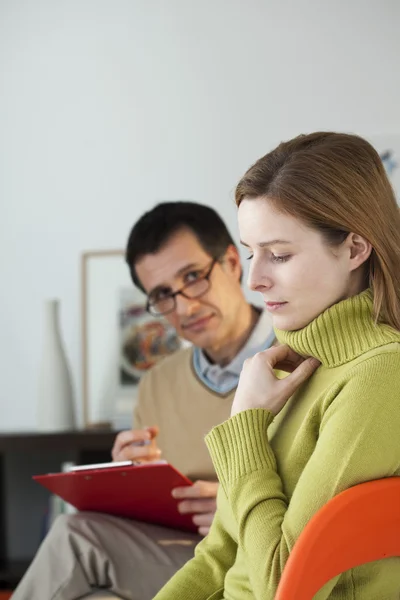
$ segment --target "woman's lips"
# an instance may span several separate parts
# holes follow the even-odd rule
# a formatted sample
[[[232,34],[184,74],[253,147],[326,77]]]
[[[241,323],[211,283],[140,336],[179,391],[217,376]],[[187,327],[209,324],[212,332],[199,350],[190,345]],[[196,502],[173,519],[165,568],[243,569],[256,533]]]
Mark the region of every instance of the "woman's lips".
[[[287,304],[287,302],[265,302],[265,303],[267,310],[271,311],[272,312],[278,310]]]

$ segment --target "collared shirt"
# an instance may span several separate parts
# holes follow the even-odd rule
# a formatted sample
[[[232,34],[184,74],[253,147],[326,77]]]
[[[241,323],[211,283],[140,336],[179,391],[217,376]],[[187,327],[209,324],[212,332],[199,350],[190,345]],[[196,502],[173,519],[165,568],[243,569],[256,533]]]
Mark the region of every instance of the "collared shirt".
[[[266,312],[262,311],[254,328],[250,336],[245,344],[239,352],[229,364],[223,367],[219,365],[210,363],[210,362],[202,350],[196,347],[193,356],[193,365],[197,375],[208,387],[217,392],[222,393],[227,393],[237,386],[244,361],[258,352],[265,350],[270,347],[273,342],[275,337],[270,318]]]

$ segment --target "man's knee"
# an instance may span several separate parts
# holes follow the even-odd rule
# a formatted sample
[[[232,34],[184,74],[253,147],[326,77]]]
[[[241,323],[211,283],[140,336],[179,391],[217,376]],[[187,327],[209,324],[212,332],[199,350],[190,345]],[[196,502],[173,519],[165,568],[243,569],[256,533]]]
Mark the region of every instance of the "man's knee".
[[[75,518],[79,515],[71,514],[60,514],[55,520],[49,530],[47,537],[49,539],[59,539],[69,535],[70,532],[75,529],[77,519]]]
[[[89,525],[95,526],[99,516],[94,515],[91,513],[80,512],[75,514],[61,514],[56,518],[49,531],[48,536],[52,539],[62,539],[68,536],[72,533],[78,533],[88,528]]]

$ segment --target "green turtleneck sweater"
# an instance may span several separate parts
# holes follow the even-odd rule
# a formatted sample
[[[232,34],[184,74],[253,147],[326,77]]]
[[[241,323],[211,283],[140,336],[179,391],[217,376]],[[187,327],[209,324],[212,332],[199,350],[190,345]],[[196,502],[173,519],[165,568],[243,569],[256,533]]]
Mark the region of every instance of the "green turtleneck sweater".
[[[278,339],[304,356],[315,356],[322,364],[312,377],[298,389],[277,417],[263,409],[246,410],[214,428],[206,440],[220,483],[217,512],[210,533],[198,546],[195,557],[185,565],[157,595],[156,600],[273,600],[283,569],[294,544],[311,516],[336,494],[361,482],[400,474],[400,333],[386,325],[375,325],[372,316],[372,293],[368,290],[328,309],[302,330],[292,332],[276,331]],[[400,592],[400,558],[390,558],[358,567],[330,581],[314,598],[320,600],[398,600]]]

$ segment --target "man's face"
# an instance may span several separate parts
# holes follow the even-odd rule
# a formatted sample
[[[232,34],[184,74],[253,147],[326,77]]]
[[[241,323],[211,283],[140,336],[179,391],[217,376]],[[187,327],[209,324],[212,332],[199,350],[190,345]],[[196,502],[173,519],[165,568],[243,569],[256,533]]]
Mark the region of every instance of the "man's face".
[[[185,298],[179,293],[176,297],[176,309],[164,316],[180,335],[202,349],[216,349],[229,341],[229,337],[235,330],[235,322],[237,318],[237,312],[244,300],[240,284],[241,265],[237,250],[231,245],[222,259],[214,265],[209,278],[209,287],[205,294],[197,298]],[[156,299],[181,288],[203,274],[208,272],[213,260],[201,246],[196,236],[188,229],[182,229],[173,235],[157,253],[144,255],[135,265],[137,275],[150,299]]]

